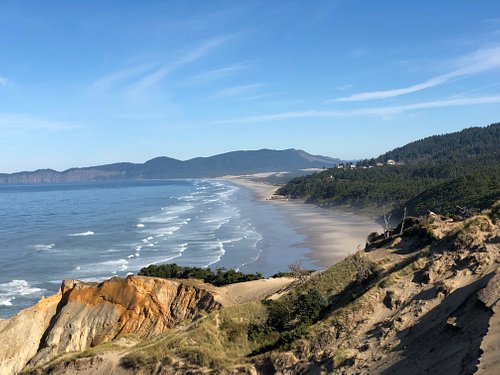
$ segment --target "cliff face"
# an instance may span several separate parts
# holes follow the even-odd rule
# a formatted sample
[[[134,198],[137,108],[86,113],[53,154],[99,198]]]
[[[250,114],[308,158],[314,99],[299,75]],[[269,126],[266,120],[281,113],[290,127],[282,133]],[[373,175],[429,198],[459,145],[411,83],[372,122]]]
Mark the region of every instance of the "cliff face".
[[[0,374],[4,375],[18,373],[25,365],[37,352],[40,345],[40,340],[46,331],[52,318],[56,314],[57,306],[61,299],[62,293],[43,299],[33,306],[24,310],[10,319],[0,321]]]
[[[124,335],[133,334],[145,338],[153,336],[173,327],[186,319],[194,319],[201,311],[208,312],[221,307],[211,293],[199,288],[176,281],[132,276],[125,279],[112,279],[99,284],[74,281],[64,281],[57,295],[42,300],[36,305],[21,312],[9,320],[0,322],[0,366],[2,374],[11,374],[19,372],[29,362],[30,367],[41,364],[64,352],[79,351],[113,340]]]

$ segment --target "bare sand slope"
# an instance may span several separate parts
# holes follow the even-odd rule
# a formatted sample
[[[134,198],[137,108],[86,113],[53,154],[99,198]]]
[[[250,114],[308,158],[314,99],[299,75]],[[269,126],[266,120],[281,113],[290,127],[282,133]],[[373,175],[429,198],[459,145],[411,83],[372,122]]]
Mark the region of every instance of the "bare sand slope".
[[[271,278],[240,283],[233,284],[223,287],[218,288],[216,291],[220,297],[215,296],[217,301],[224,305],[239,304],[248,302],[261,300],[280,292],[290,285],[295,280],[292,278],[287,278],[283,277],[281,278]]]
[[[227,306],[260,300],[271,297],[275,294],[283,292],[295,279],[287,277],[281,277],[279,278],[271,278],[244,282],[236,283],[221,287],[217,287],[198,280],[180,280],[182,283],[194,286],[208,291],[214,295],[216,301],[222,305]]]

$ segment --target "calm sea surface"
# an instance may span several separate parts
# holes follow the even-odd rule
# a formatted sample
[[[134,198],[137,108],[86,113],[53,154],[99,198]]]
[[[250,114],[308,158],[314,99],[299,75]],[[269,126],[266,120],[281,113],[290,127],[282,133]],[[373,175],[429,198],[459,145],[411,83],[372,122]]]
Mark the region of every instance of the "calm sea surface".
[[[234,268],[246,272],[260,272],[267,275],[286,270],[288,264],[301,260],[306,267],[313,267],[305,255],[309,250],[303,247],[304,238],[293,230],[285,214],[277,206],[255,201],[250,191],[218,180],[166,180],[107,183],[16,186],[0,186],[0,317],[5,318],[34,303],[42,296],[56,293],[63,279],[97,280],[134,273],[149,264],[176,263],[180,265]]]

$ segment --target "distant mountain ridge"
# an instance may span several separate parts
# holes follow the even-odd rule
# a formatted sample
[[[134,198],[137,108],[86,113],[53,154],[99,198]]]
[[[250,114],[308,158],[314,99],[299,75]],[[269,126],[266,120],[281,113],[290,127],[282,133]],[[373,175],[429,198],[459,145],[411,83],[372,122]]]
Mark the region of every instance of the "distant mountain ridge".
[[[318,155],[312,155],[302,150],[292,149],[280,150],[262,149],[260,150],[238,151],[229,152],[208,157],[199,157],[183,161],[165,156],[154,158],[143,163],[132,163],[124,162],[79,168],[71,168],[61,172],[50,169],[42,169],[34,171],[26,171],[7,174],[0,174],[0,184],[29,184],[100,181],[110,180],[151,179],[189,178],[201,178],[218,177],[231,174],[235,175],[274,171],[295,171],[307,168],[328,168],[343,162],[341,159]]]

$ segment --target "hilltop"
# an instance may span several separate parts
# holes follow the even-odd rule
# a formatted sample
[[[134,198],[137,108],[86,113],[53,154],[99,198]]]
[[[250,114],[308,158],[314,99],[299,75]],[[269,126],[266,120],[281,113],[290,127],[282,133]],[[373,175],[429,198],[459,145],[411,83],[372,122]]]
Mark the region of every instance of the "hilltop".
[[[472,374],[496,373],[500,368],[498,323],[499,275],[499,204],[491,209],[471,218],[454,220],[436,215],[405,219],[403,230],[400,225],[385,235],[371,234],[364,249],[323,271],[310,274],[300,273],[291,285],[289,279],[259,280],[218,288],[193,280],[179,281],[137,276],[107,281],[101,284],[66,282],[58,295],[45,299],[7,321],[0,321],[0,334],[8,350],[1,350],[0,363],[14,370],[5,373],[16,373],[24,366],[25,374],[125,374],[244,373],[253,374],[326,372],[331,373],[402,374],[439,373]],[[11,343],[23,341],[20,351]]]
[[[483,128],[470,128],[459,132],[426,138],[388,152],[374,159],[363,160],[354,165],[338,166],[312,175],[295,178],[278,190],[278,194],[294,198],[300,198],[324,206],[349,206],[357,209],[369,207],[376,208],[381,214],[384,205],[400,216],[403,208],[407,207],[409,215],[425,215],[429,210],[445,214],[468,212],[488,207],[500,197],[500,122]]]
[[[130,163],[118,163],[79,168],[72,168],[61,172],[49,169],[45,169],[28,172],[20,172],[9,174],[0,174],[0,184],[29,184],[118,180],[151,179],[198,178],[218,177],[226,175],[236,175],[275,171],[298,171],[302,169],[317,168],[327,168],[342,162],[343,160],[319,155],[313,155],[301,150],[292,149],[278,150],[261,149],[248,151],[235,151],[208,157],[199,157],[184,161],[164,156],[151,159],[142,164]]]

